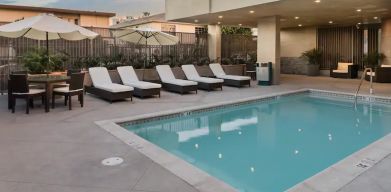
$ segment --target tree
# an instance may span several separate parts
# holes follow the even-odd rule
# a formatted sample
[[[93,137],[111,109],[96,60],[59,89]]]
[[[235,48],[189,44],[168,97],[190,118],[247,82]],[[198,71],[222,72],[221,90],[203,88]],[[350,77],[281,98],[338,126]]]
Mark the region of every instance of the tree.
[[[240,27],[226,26],[222,26],[221,31],[222,29],[222,34],[225,35],[246,35],[250,36],[252,35],[252,31],[251,28]]]

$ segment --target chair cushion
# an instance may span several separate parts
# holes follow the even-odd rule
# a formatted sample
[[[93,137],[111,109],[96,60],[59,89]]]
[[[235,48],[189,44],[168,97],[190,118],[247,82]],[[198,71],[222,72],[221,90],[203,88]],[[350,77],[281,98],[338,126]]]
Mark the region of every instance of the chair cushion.
[[[29,92],[27,93],[17,93],[13,92],[14,95],[30,95],[42,93],[45,93],[45,90],[43,89],[29,89]]]
[[[251,78],[247,76],[243,76],[229,75],[219,75],[215,77],[218,77],[216,78],[226,79],[240,81],[247,80],[251,80]]]
[[[391,65],[381,65],[381,67],[387,68],[391,67]]]
[[[148,82],[140,81],[136,81],[132,82],[124,83],[125,85],[141,89],[155,89],[163,87],[161,85],[161,84],[152,83]]]
[[[180,86],[191,86],[198,85],[198,83],[193,81],[178,79],[172,79],[174,80],[168,80],[163,82],[165,83],[172,84]]]
[[[170,80],[174,80],[176,79],[169,65],[159,65],[155,67],[157,68],[156,69],[162,82],[165,82]]]
[[[61,87],[53,89],[53,92],[66,93],[74,92],[81,91],[84,89],[70,90],[69,91],[69,87]]]
[[[197,77],[199,78],[189,79],[189,80],[198,82],[210,84],[215,83],[222,83],[225,81],[222,79],[213,78],[201,77]]]
[[[123,67],[118,67],[117,70],[121,79],[121,80],[124,84],[126,83],[139,81],[138,77],[133,67],[131,66],[121,66]]]
[[[94,85],[94,87],[111,92],[115,93],[131,91],[135,90],[133,88],[133,87],[123,85],[112,83],[110,84],[104,84]]]
[[[353,63],[344,63],[340,62],[339,61],[337,70],[343,70],[348,71],[350,65],[353,65]]]
[[[367,75],[370,76],[372,75],[373,77],[377,74],[374,72],[370,73],[372,72],[367,72]]]
[[[93,84],[96,88],[99,85],[111,84],[112,82],[112,81],[109,74],[108,70],[104,67],[92,67],[94,68],[89,68],[89,73]]]
[[[210,64],[209,66],[211,70],[216,77],[219,75],[226,75],[226,74],[223,69],[221,65],[218,63],[212,63],[214,64]]]
[[[333,70],[333,73],[348,73],[348,70]]]
[[[193,66],[195,65],[182,65],[181,67],[187,78],[187,79],[192,80],[196,79],[200,77],[201,77],[198,73],[195,67]]]

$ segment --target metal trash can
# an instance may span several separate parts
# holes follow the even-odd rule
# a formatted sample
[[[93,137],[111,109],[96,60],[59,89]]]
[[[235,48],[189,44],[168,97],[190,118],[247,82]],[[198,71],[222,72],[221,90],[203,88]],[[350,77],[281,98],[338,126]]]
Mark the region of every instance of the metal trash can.
[[[272,85],[272,79],[273,74],[272,69],[272,63],[270,62],[266,63],[257,64],[256,71],[257,78],[258,84],[259,85],[265,86],[269,86]]]

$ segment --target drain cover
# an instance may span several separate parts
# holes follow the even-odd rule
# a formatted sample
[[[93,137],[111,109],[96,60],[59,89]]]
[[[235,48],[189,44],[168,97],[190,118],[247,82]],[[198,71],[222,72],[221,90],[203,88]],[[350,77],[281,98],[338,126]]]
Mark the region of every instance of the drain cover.
[[[114,166],[122,164],[125,161],[122,158],[118,157],[110,157],[112,158],[108,158],[101,161],[102,165],[107,166]]]

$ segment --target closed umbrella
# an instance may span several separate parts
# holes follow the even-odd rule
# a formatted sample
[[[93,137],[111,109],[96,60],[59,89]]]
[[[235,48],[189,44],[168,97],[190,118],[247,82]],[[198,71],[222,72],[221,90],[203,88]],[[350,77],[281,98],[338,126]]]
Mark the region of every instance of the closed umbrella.
[[[149,28],[140,29],[136,28],[138,29],[126,29],[113,32],[114,36],[124,41],[133,43],[137,44],[141,44],[146,46],[151,45],[174,45],[178,43],[179,42],[179,38],[175,36],[156,30]],[[145,68],[147,58],[146,60],[145,58],[144,67]]]
[[[24,37],[31,39],[40,40],[46,40],[46,48],[48,59],[49,57],[49,50],[48,41],[51,40],[63,39],[73,41],[81,40],[86,39],[93,39],[99,35],[94,32],[59,18],[51,14],[40,14],[40,15],[28,18],[8,24],[0,26],[0,36],[11,38],[15,38]]]

